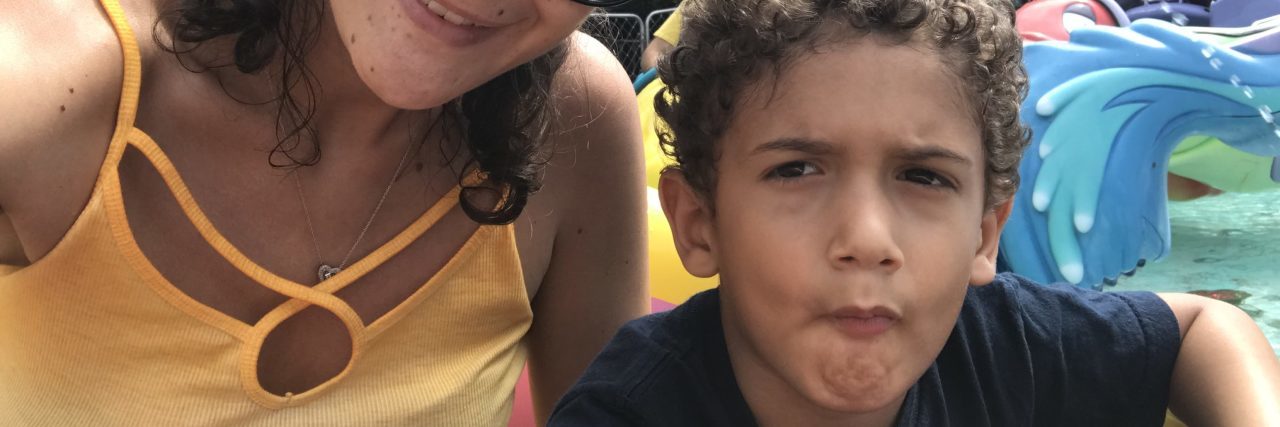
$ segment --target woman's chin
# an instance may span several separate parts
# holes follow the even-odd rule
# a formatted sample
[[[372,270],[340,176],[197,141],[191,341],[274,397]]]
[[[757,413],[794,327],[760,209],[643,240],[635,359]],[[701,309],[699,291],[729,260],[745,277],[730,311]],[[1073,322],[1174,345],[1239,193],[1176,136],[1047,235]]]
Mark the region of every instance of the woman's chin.
[[[380,65],[357,64],[357,73],[364,86],[384,104],[398,109],[413,110],[421,110],[437,107],[463,95],[467,91],[484,83],[471,76],[437,70],[378,64]]]
[[[386,85],[384,87],[374,84],[369,87],[377,98],[387,105],[401,110],[423,110],[438,107],[447,103],[452,100],[462,96],[464,92],[458,92],[456,88],[414,88],[403,86]]]
[[[450,97],[432,96],[405,96],[404,91],[387,96],[379,95],[379,98],[388,105],[398,109],[407,110],[425,110],[441,106],[460,96],[459,94]]]

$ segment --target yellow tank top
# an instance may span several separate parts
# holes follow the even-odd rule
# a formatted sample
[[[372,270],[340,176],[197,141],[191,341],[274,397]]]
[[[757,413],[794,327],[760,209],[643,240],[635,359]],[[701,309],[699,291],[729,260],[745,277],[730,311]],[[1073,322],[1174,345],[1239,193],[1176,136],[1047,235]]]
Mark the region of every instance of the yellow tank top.
[[[511,226],[480,226],[451,259],[404,302],[367,326],[336,292],[385,262],[419,237],[458,202],[456,188],[393,239],[340,274],[311,288],[279,277],[252,262],[220,234],[206,218],[171,163],[153,140],[133,126],[142,71],[138,46],[117,0],[101,0],[122,43],[125,74],[116,128],[89,202],[64,237],[47,255],[26,268],[0,265],[0,426],[354,425],[505,426],[512,404],[513,389],[525,361],[523,339],[533,319]],[[247,277],[290,299],[250,325],[198,302],[169,283],[143,254],[132,234],[124,207],[118,168],[123,153],[129,145],[143,153],[161,175],[187,217],[212,248]],[[341,374],[306,392],[281,396],[265,391],[257,379],[257,359],[265,337],[284,320],[308,307],[317,306],[339,317],[352,338],[351,360]]]

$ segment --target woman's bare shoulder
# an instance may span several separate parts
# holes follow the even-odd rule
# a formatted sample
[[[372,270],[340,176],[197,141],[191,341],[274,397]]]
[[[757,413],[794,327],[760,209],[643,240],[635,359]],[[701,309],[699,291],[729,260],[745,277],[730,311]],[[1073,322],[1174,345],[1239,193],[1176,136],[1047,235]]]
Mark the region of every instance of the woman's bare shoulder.
[[[0,223],[0,259],[19,265],[39,258],[55,245],[84,207],[89,198],[115,128],[123,78],[123,58],[120,42],[103,7],[93,0],[0,0]],[[144,58],[155,49],[149,39],[155,0],[121,0],[130,23],[141,43]]]
[[[592,38],[577,32],[570,40],[570,51],[551,91],[558,116],[551,138],[556,152],[547,165],[542,196],[551,198],[556,205],[543,209],[531,203],[526,215],[533,218],[551,218],[554,225],[552,250],[532,305],[537,319],[529,333],[531,374],[543,379],[532,385],[536,404],[545,409],[569,387],[618,327],[648,311],[646,236],[647,206],[638,108],[634,92],[622,67],[607,49]]]
[[[637,105],[633,88],[624,69],[610,51],[596,39],[579,32],[570,37],[568,53],[565,62],[555,80],[552,91],[552,101],[556,114],[557,129],[551,138],[564,148],[564,144],[586,144],[594,141],[615,144],[628,140],[633,136],[638,136],[638,122]]]
[[[96,2],[80,0],[8,0],[0,3],[0,61],[0,110],[4,126],[0,126],[0,209],[11,212],[26,202],[25,194],[42,187],[62,188],[81,180],[80,175],[92,175],[102,158],[114,127],[123,74],[122,56],[119,42],[105,12]]]
[[[568,40],[568,50],[565,61],[555,81],[553,92],[556,96],[558,108],[562,111],[573,113],[580,113],[593,109],[599,109],[615,102],[625,101],[634,104],[634,91],[625,70],[608,48],[596,39],[582,32],[574,32]]]
[[[569,54],[554,83],[552,93],[556,124],[550,136],[555,154],[549,167],[547,190],[564,189],[567,194],[579,194],[580,187],[588,183],[607,186],[627,180],[627,176],[616,172],[642,166],[640,133],[636,99],[630,82],[622,67],[608,49],[591,37],[581,33],[576,33],[569,39]],[[571,197],[575,203],[586,202],[577,197]],[[558,186],[552,181],[561,181]]]

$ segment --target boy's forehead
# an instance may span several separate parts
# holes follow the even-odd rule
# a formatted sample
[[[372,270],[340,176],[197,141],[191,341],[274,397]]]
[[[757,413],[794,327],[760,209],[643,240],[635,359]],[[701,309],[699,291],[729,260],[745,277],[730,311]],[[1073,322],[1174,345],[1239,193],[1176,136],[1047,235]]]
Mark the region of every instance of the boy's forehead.
[[[851,138],[870,139],[896,144],[941,144],[968,156],[981,155],[981,132],[969,109],[965,91],[959,79],[947,69],[936,54],[907,45],[894,45],[864,38],[835,44],[806,53],[787,64],[779,74],[764,76],[746,87],[736,99],[734,114],[721,141],[725,153],[751,154],[760,144],[779,139],[804,139],[818,141],[839,142]]]

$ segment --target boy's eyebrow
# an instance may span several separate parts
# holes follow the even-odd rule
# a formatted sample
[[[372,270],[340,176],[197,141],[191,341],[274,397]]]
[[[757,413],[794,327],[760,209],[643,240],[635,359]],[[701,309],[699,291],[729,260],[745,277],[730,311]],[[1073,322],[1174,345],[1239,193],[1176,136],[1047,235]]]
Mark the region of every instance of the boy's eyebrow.
[[[835,152],[836,148],[833,144],[823,141],[797,137],[784,137],[756,146],[749,154],[754,155],[770,151],[795,151],[813,155],[826,155]],[[909,162],[921,162],[933,159],[940,159],[961,164],[966,167],[973,164],[972,160],[950,149],[934,145],[911,147],[902,149],[895,153],[897,157]]]
[[[755,147],[750,153],[750,155],[755,155],[770,151],[796,151],[812,155],[824,155],[832,153],[836,150],[833,144],[823,141],[797,137],[786,137],[770,141]]]
[[[952,150],[942,147],[934,145],[929,146],[913,147],[901,150],[895,155],[898,157],[909,162],[921,162],[933,159],[940,159],[955,162],[967,167],[973,164],[972,160]]]

